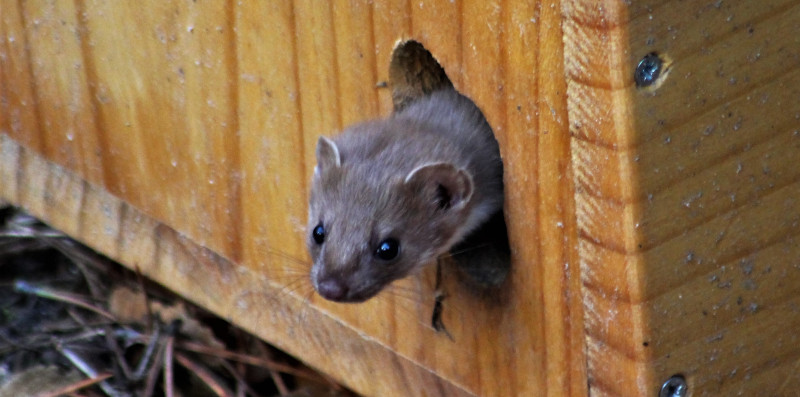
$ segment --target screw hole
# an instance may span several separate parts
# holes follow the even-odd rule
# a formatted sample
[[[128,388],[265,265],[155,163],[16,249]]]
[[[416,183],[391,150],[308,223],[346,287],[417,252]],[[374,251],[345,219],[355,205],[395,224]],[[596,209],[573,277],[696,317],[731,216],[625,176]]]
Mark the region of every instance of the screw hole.
[[[640,88],[653,86],[657,82],[659,81],[659,78],[665,75],[666,63],[659,54],[654,52],[646,55],[639,62],[634,73],[634,79],[636,86]]]
[[[659,393],[659,397],[683,397],[687,395],[688,390],[688,386],[685,379],[682,375],[677,374],[672,376],[668,380],[663,383]]]

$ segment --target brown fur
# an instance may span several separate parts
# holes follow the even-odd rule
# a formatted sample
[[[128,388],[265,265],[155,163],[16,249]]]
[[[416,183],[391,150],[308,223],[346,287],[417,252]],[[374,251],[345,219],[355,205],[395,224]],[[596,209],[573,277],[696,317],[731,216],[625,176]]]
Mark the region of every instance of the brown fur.
[[[413,273],[445,252],[503,207],[502,165],[498,146],[490,127],[479,109],[468,99],[451,89],[445,89],[415,101],[401,111],[384,120],[370,121],[352,126],[333,139],[321,137],[317,147],[317,166],[313,177],[309,209],[308,246],[313,262],[311,273],[312,284],[320,292],[320,283],[332,283],[347,291],[339,296],[323,296],[329,299],[348,302],[364,301],[378,293],[389,283]],[[375,257],[375,251],[380,242],[390,237],[400,241],[397,259],[385,261]],[[315,242],[311,232],[320,223],[325,227],[325,241],[320,245]]]

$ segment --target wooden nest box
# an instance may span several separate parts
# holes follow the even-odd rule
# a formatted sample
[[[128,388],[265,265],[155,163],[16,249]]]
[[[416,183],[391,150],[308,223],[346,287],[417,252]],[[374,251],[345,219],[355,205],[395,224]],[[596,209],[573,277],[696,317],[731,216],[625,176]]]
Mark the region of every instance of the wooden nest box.
[[[800,388],[800,165],[800,1],[433,1],[93,2],[0,1],[0,200],[18,205],[63,231],[249,330],[365,395],[454,396],[620,395],[647,396],[666,395],[792,395]],[[308,256],[304,245],[308,190],[318,135],[330,135],[351,123],[390,114],[389,61],[398,40],[416,40],[434,56],[456,88],[480,106],[496,133],[505,166],[506,214],[513,264],[502,305],[471,295],[445,274],[442,319],[448,333],[434,331],[430,314],[436,303],[433,266],[364,304],[346,305],[320,300],[307,282]]]

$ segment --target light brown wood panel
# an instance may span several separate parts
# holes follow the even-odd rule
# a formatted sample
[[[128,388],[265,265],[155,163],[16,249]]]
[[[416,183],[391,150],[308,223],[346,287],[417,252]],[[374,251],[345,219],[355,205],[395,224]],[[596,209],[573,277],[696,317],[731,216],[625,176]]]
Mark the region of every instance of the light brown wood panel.
[[[74,4],[69,2],[34,2],[19,2],[25,25],[33,25],[34,29],[26,29],[27,35],[26,42],[50,41],[51,46],[35,46],[29,48],[29,55],[32,60],[31,69],[35,84],[33,88],[37,95],[48,95],[48,99],[39,97],[37,101],[50,104],[50,106],[37,108],[37,113],[41,123],[42,132],[47,134],[43,142],[42,150],[49,154],[55,161],[81,171],[89,181],[98,182],[102,180],[103,171],[99,155],[85,155],[98,146],[98,136],[94,123],[86,71],[82,66],[80,43],[73,38],[81,33]],[[46,133],[54,126],[59,126],[59,134]],[[57,90],[41,89],[39,85],[43,87],[57,87]],[[60,23],[47,23],[57,19]]]
[[[372,17],[373,9],[372,4],[365,2],[332,2],[332,17],[334,21],[335,49],[337,61],[337,79],[340,91],[348,94],[340,95],[340,108],[342,125],[349,125],[370,118],[376,117],[378,104],[376,91],[378,69],[387,69],[386,65],[388,61],[382,59],[379,65],[376,56],[373,29],[365,30],[364,26],[371,26],[373,21]]]
[[[800,33],[800,3],[795,1],[743,2],[635,2],[629,5],[578,1],[564,4],[565,58],[569,95],[569,114],[574,138],[572,148],[583,285],[590,392],[600,395],[655,395],[661,383],[675,373],[685,376],[692,395],[790,395],[795,380],[800,349],[792,336],[800,318],[796,301],[798,267],[797,237],[800,230],[800,169],[795,164],[800,155],[798,72],[800,52],[796,39]],[[666,60],[668,71],[656,88],[636,88],[632,74],[641,57],[653,51]]]
[[[800,2],[787,0],[756,2],[655,1],[607,2],[472,1],[228,2],[0,2],[0,200],[15,203],[127,265],[139,265],[147,275],[283,348],[366,395],[654,395],[669,376],[683,373],[695,395],[786,393],[798,387],[797,298],[800,222],[799,132],[800,106]],[[387,66],[397,41],[416,39],[432,52],[455,85],[483,109],[497,135],[505,165],[506,211],[514,265],[501,305],[473,296],[445,267],[443,320],[453,339],[430,328],[434,291],[434,268],[399,282],[375,299],[360,305],[338,305],[316,298],[307,280],[308,258],[305,251],[307,190],[317,139],[361,119],[387,116],[392,109]],[[640,58],[651,51],[661,54],[670,69],[656,88],[636,89],[632,74]]]
[[[412,18],[411,7],[411,2],[403,0],[388,0],[373,3],[372,18],[372,23],[374,39],[374,48],[376,64],[377,84],[389,83],[389,72],[386,63],[391,59],[391,55],[398,40],[411,38],[411,22]],[[390,90],[378,90],[379,96],[379,114],[385,115],[391,113],[393,107]]]
[[[297,78],[297,63],[298,55],[293,14],[293,5],[289,2],[257,2],[246,8],[237,8],[235,18],[236,29],[247,33],[267,26],[276,37],[286,38],[281,40],[267,40],[256,34],[237,34],[238,94],[238,126],[240,133],[240,147],[242,194],[241,199],[242,223],[242,236],[252,236],[242,241],[243,255],[242,264],[264,276],[293,285],[304,276],[304,266],[296,262],[306,257],[303,238],[286,239],[286,235],[302,235],[305,225],[304,209],[307,202],[305,147],[301,114],[302,96]]]
[[[576,252],[576,237],[563,60],[560,7],[533,1],[494,5],[483,2],[331,2],[294,1],[185,3],[149,1],[132,4],[83,1],[35,4],[1,0],[4,35],[2,64],[2,196],[127,265],[138,265],[145,274],[252,331],[367,395],[584,395],[586,391],[582,304]],[[372,301],[358,305],[333,304],[315,297],[307,280],[308,258],[305,251],[307,190],[317,139],[361,119],[387,116],[391,110],[390,90],[379,85],[386,80],[392,49],[400,39],[417,39],[438,59],[458,89],[474,98],[497,132],[507,166],[508,214],[514,264],[505,301],[501,306],[475,296],[446,267],[444,323],[452,337],[434,331],[429,323],[434,301],[434,268],[400,282]],[[83,127],[72,143],[67,132]],[[58,69],[67,60],[75,69]]]
[[[76,10],[86,34],[80,38],[83,63],[91,80],[93,104],[100,136],[98,149],[103,154],[104,186],[111,192],[120,196],[159,219],[175,224],[186,222],[185,231],[204,244],[231,258],[241,256],[238,237],[241,221],[239,210],[240,183],[233,171],[239,168],[235,85],[219,76],[230,76],[236,67],[229,12],[221,3],[194,5],[154,2],[127,5],[99,2],[78,2]]]
[[[19,141],[30,147],[41,151],[43,146],[42,139],[42,132],[37,115],[38,93],[35,88],[26,35],[24,12],[19,3],[6,2],[2,4],[2,12],[0,16],[3,37],[2,46],[3,55],[0,59],[2,66],[0,73],[2,80],[0,87],[0,93],[5,100],[0,101],[0,107],[3,111],[0,115],[0,124],[4,132],[13,134]]]
[[[717,110],[720,117],[728,113],[720,110],[729,101],[746,96],[753,90],[783,76],[791,71],[797,44],[787,40],[796,29],[799,10],[797,2],[756,7],[748,1],[730,3],[712,12],[699,14],[704,18],[680,18],[687,13],[683,7],[662,7],[657,18],[667,21],[681,19],[687,26],[682,30],[689,34],[703,37],[700,46],[692,46],[695,40],[668,40],[660,45],[648,44],[647,37],[631,37],[629,56],[632,64],[649,51],[658,50],[673,59],[671,77],[664,82],[671,88],[662,87],[655,96],[660,103],[673,105],[660,107],[656,113],[651,106],[634,107],[637,133],[635,143],[653,140],[663,142],[697,116]],[[751,114],[731,114],[746,128],[753,120]],[[631,22],[647,25],[650,17]],[[753,104],[763,98],[750,96]],[[713,32],[709,26],[718,26]]]

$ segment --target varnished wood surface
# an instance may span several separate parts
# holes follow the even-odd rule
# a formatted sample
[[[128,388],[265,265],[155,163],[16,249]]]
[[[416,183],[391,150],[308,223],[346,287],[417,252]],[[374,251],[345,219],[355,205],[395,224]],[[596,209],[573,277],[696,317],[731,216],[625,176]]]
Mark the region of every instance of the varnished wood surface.
[[[562,64],[561,7],[537,2],[361,1],[172,2],[24,1],[0,0],[1,41],[0,46],[0,122],[2,182],[0,196],[129,266],[137,265],[149,276],[283,348],[362,393],[369,395],[586,395],[587,389],[575,215],[565,77]],[[307,191],[316,139],[362,119],[387,115],[391,110],[391,91],[377,86],[387,80],[391,51],[398,39],[417,39],[435,55],[456,87],[480,105],[498,135],[506,165],[507,212],[514,262],[507,302],[502,307],[481,301],[445,275],[444,322],[453,339],[431,330],[430,315],[434,300],[432,270],[405,280],[377,299],[359,306],[327,303],[310,293],[304,244]]]
[[[578,220],[590,389],[593,395],[656,395],[659,385],[675,373],[686,377],[691,395],[795,395],[800,385],[800,345],[795,334],[800,322],[797,294],[800,289],[800,166],[800,43],[800,3],[795,1],[739,2],[634,2],[629,5],[583,1],[564,3],[565,54]],[[658,88],[637,89],[631,76],[640,58],[653,51],[669,62],[669,71]]]
[[[567,1],[560,3],[463,1],[241,2],[0,1],[0,199],[20,205],[59,228],[265,338],[366,395],[656,395],[661,383],[675,373],[686,376],[692,395],[793,395],[800,385],[800,346],[794,333],[800,324],[800,236],[800,4],[796,1]],[[477,299],[446,274],[444,323],[454,339],[432,331],[433,271],[409,278],[375,300],[361,305],[331,304],[310,293],[304,244],[307,191],[316,139],[355,121],[390,114],[392,103],[387,81],[392,48],[401,39],[416,39],[434,54],[456,87],[482,107],[499,140],[506,170],[506,210],[514,264],[506,302],[500,306]],[[656,88],[636,88],[632,74],[641,57],[656,51],[670,68]]]

